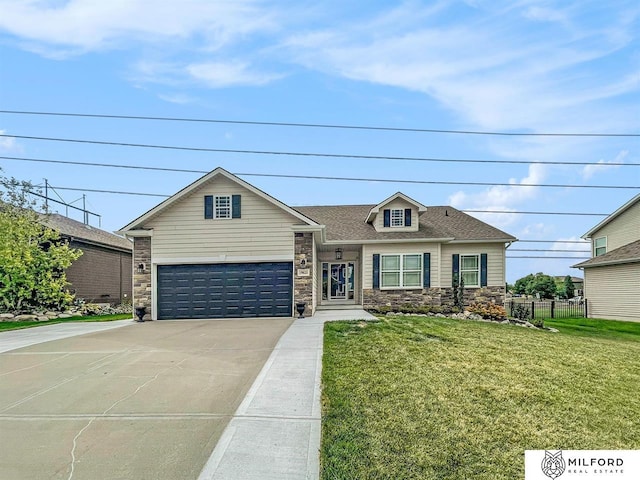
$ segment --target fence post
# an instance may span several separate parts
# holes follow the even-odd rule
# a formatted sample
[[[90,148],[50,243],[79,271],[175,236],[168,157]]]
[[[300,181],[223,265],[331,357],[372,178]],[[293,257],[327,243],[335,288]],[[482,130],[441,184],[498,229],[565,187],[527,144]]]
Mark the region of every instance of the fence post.
[[[555,300],[551,300],[551,304],[550,315],[552,319],[556,317],[554,317],[555,305]]]
[[[584,300],[584,317],[587,318],[588,318],[588,309],[587,305],[588,303],[586,297]]]
[[[535,303],[533,300],[531,303],[531,318],[534,319],[535,317]]]

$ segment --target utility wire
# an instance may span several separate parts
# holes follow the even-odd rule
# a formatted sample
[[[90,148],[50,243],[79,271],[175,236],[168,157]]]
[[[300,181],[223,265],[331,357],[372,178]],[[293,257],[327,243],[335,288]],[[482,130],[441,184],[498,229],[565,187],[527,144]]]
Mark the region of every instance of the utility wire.
[[[557,243],[578,244],[590,244],[590,242],[589,241],[567,240],[534,240],[518,239],[518,243]]]
[[[527,252],[564,252],[583,253],[588,254],[591,252],[583,250],[561,249],[527,249],[511,248],[507,251],[512,252],[512,251]]]
[[[583,257],[561,256],[530,256],[506,256],[505,259],[567,259],[579,261],[582,260],[587,260],[592,257]]]
[[[30,140],[49,141],[129,147],[202,152],[262,155],[291,156],[351,159],[382,160],[449,163],[510,164],[531,164],[589,166],[640,166],[640,163],[631,163],[613,162],[609,163],[557,161],[513,160],[467,159],[391,156],[384,156],[349,154],[336,154],[317,152],[298,152],[276,151],[233,149],[225,149],[202,147],[195,147],[115,142],[93,140],[30,136],[10,134],[0,134],[0,137],[14,138]]]
[[[411,128],[373,126],[332,124],[326,124],[283,122],[251,121],[216,119],[141,116],[75,113],[69,112],[48,112],[8,110],[0,110],[0,113],[10,114],[93,118],[114,119],[143,120],[182,122],[210,123],[227,124],[295,127],[314,128],[362,130],[406,132],[475,135],[510,136],[522,136],[537,137],[541,136],[560,137],[640,137],[640,133],[575,133],[571,132],[561,133],[537,133],[484,131],[437,129]]]

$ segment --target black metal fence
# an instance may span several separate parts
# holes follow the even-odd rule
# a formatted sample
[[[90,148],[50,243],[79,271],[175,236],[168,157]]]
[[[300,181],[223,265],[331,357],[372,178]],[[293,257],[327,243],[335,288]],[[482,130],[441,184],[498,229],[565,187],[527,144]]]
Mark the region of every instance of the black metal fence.
[[[505,301],[505,307],[509,316],[513,316],[513,310],[516,305],[521,305],[529,310],[530,318],[546,319],[551,318],[576,318],[587,317],[587,304],[586,299],[554,300],[529,300],[522,298],[512,298]]]

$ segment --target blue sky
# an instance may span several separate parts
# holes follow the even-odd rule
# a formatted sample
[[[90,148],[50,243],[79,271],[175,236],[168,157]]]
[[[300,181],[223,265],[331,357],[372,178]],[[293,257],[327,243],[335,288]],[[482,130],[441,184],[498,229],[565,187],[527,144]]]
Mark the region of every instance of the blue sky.
[[[640,7],[636,1],[406,1],[198,1],[0,0],[0,110],[86,113],[434,129],[515,132],[639,133],[640,129]],[[226,149],[454,159],[518,160],[519,164],[483,164],[198,152],[79,144],[0,137],[0,156],[205,170],[220,166],[234,173],[299,175],[456,182],[496,182],[514,186],[484,186],[332,181],[243,176],[249,182],[290,205],[377,203],[398,190],[427,205],[452,205],[460,209],[501,210],[501,214],[473,214],[523,240],[557,240],[557,244],[515,243],[511,249],[583,249],[563,241],[576,240],[604,217],[516,214],[521,211],[611,213],[640,192],[640,137],[565,137],[468,135],[282,127],[259,125],[169,122],[0,114],[0,130],[5,134]],[[172,194],[201,175],[52,164],[0,159],[5,176],[63,187]],[[113,232],[158,203],[162,198],[92,193],[87,193],[87,208],[102,215],[102,227]],[[509,282],[531,272],[580,275],[572,259],[511,258],[506,267]],[[520,187],[522,183],[633,186],[625,189]],[[510,252],[508,256],[585,256],[564,252]],[[58,193],[68,202],[79,200],[83,192],[59,189]],[[600,163],[596,166],[529,163],[554,161]]]

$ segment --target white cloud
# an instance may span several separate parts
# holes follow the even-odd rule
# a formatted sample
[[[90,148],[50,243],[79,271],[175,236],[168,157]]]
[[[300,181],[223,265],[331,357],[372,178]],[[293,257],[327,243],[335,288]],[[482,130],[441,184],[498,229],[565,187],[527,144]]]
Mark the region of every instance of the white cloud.
[[[16,151],[21,151],[22,149],[19,144],[17,144],[15,137],[5,136],[0,136],[0,151],[5,151],[9,152]],[[7,132],[4,130],[0,130],[0,135],[7,135]]]
[[[259,2],[254,0],[217,1],[205,0],[184,0],[179,3],[164,1],[151,3],[146,0],[112,0],[108,1],[74,0],[61,4],[57,2],[0,0],[0,28],[22,39],[26,47],[55,55],[65,55],[120,47],[131,40],[142,43],[186,39],[197,34],[205,38],[209,48],[217,48],[240,36],[273,28],[273,16],[261,9]]]
[[[630,153],[626,150],[622,150],[624,151],[619,152],[613,160],[607,161],[600,159],[597,163],[597,165],[588,165],[583,168],[582,175],[585,180],[590,178],[597,174],[601,174],[608,170],[617,169],[621,167],[618,165],[609,165],[615,163],[624,163],[624,158]]]
[[[193,103],[196,101],[196,98],[186,94],[182,93],[171,93],[167,94],[159,94],[158,97],[163,100],[168,102],[177,104],[182,105]]]
[[[186,67],[186,71],[190,77],[213,88],[220,88],[238,85],[263,85],[277,79],[282,78],[282,75],[276,74],[270,74],[254,71],[252,71],[249,64],[245,62],[233,61],[235,62],[211,62],[191,64]]]

